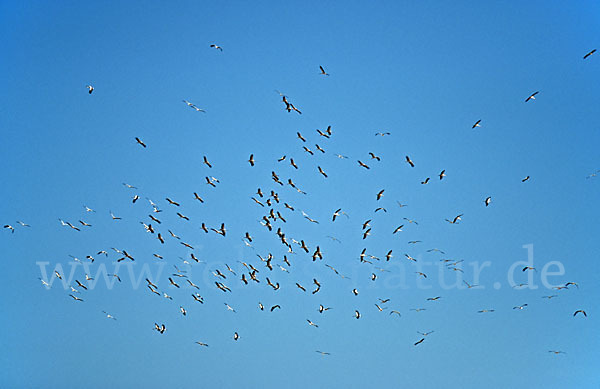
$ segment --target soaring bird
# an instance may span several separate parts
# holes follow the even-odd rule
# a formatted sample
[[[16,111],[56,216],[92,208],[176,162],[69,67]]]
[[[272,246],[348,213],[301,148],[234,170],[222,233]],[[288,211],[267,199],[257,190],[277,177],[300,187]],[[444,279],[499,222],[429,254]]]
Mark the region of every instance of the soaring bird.
[[[530,177],[529,175],[527,176],[520,181],[525,182],[527,181],[531,178]]]
[[[318,166],[318,170],[320,174],[321,174],[326,178],[329,176],[324,172],[320,166]]]
[[[378,161],[381,161],[381,158],[373,153],[374,152],[369,152],[369,154],[372,160],[373,159],[374,159]]]
[[[248,161],[252,167],[253,165],[254,167],[255,161],[253,155],[254,154],[251,154]]]
[[[585,316],[583,317],[587,317],[587,313],[583,310],[578,310],[574,312],[573,316],[575,317],[578,313],[581,313]]]
[[[94,87],[91,85],[86,85],[87,90],[88,88],[88,93],[91,94],[92,94],[93,90],[94,92]]]
[[[335,221],[337,216],[341,216],[340,215],[341,208],[337,210],[336,210],[333,215],[332,220],[333,221]]]
[[[445,220],[451,224],[458,224],[458,221],[462,220],[461,217],[465,214],[459,214],[461,215],[457,215],[453,220],[445,219]]]
[[[416,346],[423,342],[425,339],[424,337],[420,339],[420,340],[415,343],[414,342],[414,346]]]
[[[325,72],[324,68],[321,66],[319,66],[320,70],[320,75],[330,76],[329,75],[329,74]]]
[[[412,167],[414,167],[415,166],[413,162],[408,155],[404,158],[406,158],[406,162]]]
[[[364,167],[366,169],[370,169],[370,167],[364,163],[359,160],[358,159],[358,164],[362,167]]]
[[[475,129],[477,127],[481,127],[481,125],[480,124],[482,120],[481,119],[479,120],[473,124],[472,129]]]
[[[383,189],[377,193],[376,199],[379,200],[385,195],[383,194],[385,190],[386,189]]]
[[[491,203],[491,197],[487,197],[484,202],[486,207],[490,205],[489,204]]]
[[[71,294],[69,296],[73,298],[75,301],[79,301],[83,302],[84,300],[75,296]]]
[[[311,320],[307,319],[307,321],[310,326],[315,326],[313,327],[318,328],[318,325],[312,322]]]
[[[210,47],[216,49],[220,51],[223,51],[223,48],[220,46],[215,44],[211,44]]]
[[[139,139],[141,138],[136,137],[135,139],[137,143],[141,145],[141,146],[145,148],[147,147],[145,143],[141,140]]]
[[[538,91],[537,91],[533,93],[526,98],[525,102],[527,102],[531,100],[535,100],[535,96],[540,92]]]
[[[596,49],[594,49],[592,50],[586,54],[584,55],[583,59],[587,59],[590,56],[596,52]]]
[[[440,180],[442,180],[445,176],[446,178],[445,170],[442,170],[439,175]]]
[[[12,232],[10,233],[14,233],[15,229],[10,225],[4,225],[5,230],[6,229],[8,229]]]

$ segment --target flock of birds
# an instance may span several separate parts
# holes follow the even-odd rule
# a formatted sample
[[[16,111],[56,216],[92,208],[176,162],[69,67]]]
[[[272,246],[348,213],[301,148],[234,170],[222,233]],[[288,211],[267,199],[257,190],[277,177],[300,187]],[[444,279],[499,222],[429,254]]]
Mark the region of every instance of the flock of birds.
[[[323,224],[298,208],[290,201],[291,195],[276,190],[287,188],[303,195],[308,195],[291,178],[285,179],[273,170],[270,177],[271,188],[264,182],[251,197],[249,205],[261,210],[260,227],[273,234],[285,254],[277,256],[269,252],[265,255],[258,254],[251,260],[239,261],[244,271],[240,274],[226,263],[211,271],[214,278],[211,285],[196,285],[186,272],[175,265],[175,271],[164,280],[145,278],[148,293],[175,301],[167,292],[167,288],[181,289],[185,287],[192,290],[187,302],[182,299],[178,303],[180,315],[187,316],[188,312],[184,305],[191,304],[204,304],[204,298],[200,293],[200,289],[211,287],[223,292],[224,297],[234,294],[231,284],[245,287],[254,284],[277,291],[290,287],[316,296],[324,285],[318,280],[317,265],[321,265],[343,279],[349,278],[329,264],[332,258],[322,251],[318,242],[308,242],[289,233],[286,229],[287,219],[297,213],[308,223]],[[148,198],[147,219],[139,221],[145,231],[162,245],[167,244],[167,239],[184,247],[188,252],[189,258],[183,262],[189,266],[203,262],[196,255],[194,246],[173,232],[174,227],[165,225],[161,216],[166,211],[162,206]],[[277,271],[293,274],[293,261],[300,261],[302,256],[315,263],[315,273],[310,286],[297,281],[290,285],[283,285],[278,281]],[[391,249],[381,259],[364,248],[355,258],[362,264],[371,265],[364,276],[374,282],[379,278],[374,270],[386,271],[374,264],[391,261],[394,256]],[[84,258],[91,264],[95,262],[94,255],[109,258],[113,252],[117,262],[136,260],[129,250],[114,248],[101,250]],[[85,301],[84,293],[92,293],[86,284],[94,279],[86,273],[84,281],[75,280],[68,295],[74,302],[81,303]],[[401,311],[388,306],[392,298],[381,298],[371,303],[377,313],[388,311],[390,316],[402,317]],[[166,197],[163,204],[175,215],[186,222],[191,222],[191,218],[185,215],[180,201]],[[210,227],[203,222],[198,225],[204,233],[231,239],[224,222]],[[307,137],[297,132],[302,151],[310,157],[318,153],[327,153],[323,147],[315,143],[314,151],[308,145]],[[82,218],[74,223],[59,218],[60,225],[78,232],[94,227]],[[376,224],[373,217],[356,225],[361,231],[362,240],[367,240]],[[381,162],[381,156],[369,151],[369,161],[356,160],[359,167],[370,171],[370,164]],[[285,112],[303,113],[286,95],[276,91],[281,96]],[[404,217],[402,222],[388,234],[393,235],[401,234],[408,225],[418,226],[417,221]],[[300,170],[299,164],[294,158],[283,155],[273,165],[289,163],[294,170]],[[317,136],[325,142],[334,136],[333,127],[329,126],[324,130],[316,129]],[[449,271],[463,272],[460,266],[462,261],[441,259]],[[332,207],[331,223],[336,223],[340,217],[351,218],[342,208]],[[283,302],[266,307],[258,300],[256,309],[273,312],[286,306]],[[241,238],[246,246],[254,250],[256,242],[249,229]],[[208,174],[204,179],[208,190],[215,190],[221,182]],[[419,332],[413,346],[420,346],[434,331]],[[159,334],[165,334],[168,329],[163,320],[156,320],[153,329]],[[140,198],[139,190],[135,186],[123,183],[126,188],[136,193],[131,198],[131,203],[136,204]],[[461,223],[464,215],[460,214],[446,219],[447,223],[454,225]],[[314,309],[320,316],[325,315],[332,307],[321,304]],[[554,288],[558,291],[580,286],[573,281]],[[261,161],[251,153],[247,161],[251,169]],[[380,202],[385,196],[385,188],[373,193],[375,201]],[[207,112],[190,101],[182,101],[197,112]],[[329,174],[320,166],[313,172],[327,179]],[[206,202],[197,191],[189,197],[200,203]],[[137,136],[134,142],[145,150],[149,146]],[[576,309],[572,316],[587,317],[586,310]],[[536,90],[523,101],[528,102],[536,99],[540,92]],[[309,317],[305,320],[307,325],[316,329],[320,326]],[[408,167],[415,168],[415,163],[407,154],[404,159]],[[427,297],[427,302],[434,303],[442,300],[442,296]],[[530,305],[526,303],[512,307],[516,311],[525,310]],[[117,222],[123,219],[107,209],[113,222]],[[404,256],[408,264],[418,261],[406,252]],[[227,302],[222,302],[226,310],[235,313],[236,309]],[[477,314],[486,314],[496,312],[490,308],[477,310]],[[492,197],[488,196],[482,200],[485,207],[491,206]],[[17,228],[31,228],[29,224],[17,220]],[[213,165],[205,155],[202,162],[210,170]],[[441,170],[436,179],[440,181],[447,177],[445,170]],[[427,279],[427,274],[415,270],[416,278]],[[356,308],[352,315],[357,321],[363,314]],[[236,330],[231,336],[234,341],[239,341],[242,337]],[[472,130],[481,127],[483,122],[480,118],[472,126]],[[12,224],[7,224],[3,227],[13,233],[17,230]],[[377,132],[374,136],[383,137],[390,136],[391,132]],[[102,310],[106,319],[117,320],[115,316]],[[357,288],[352,288],[348,293],[358,297],[360,292]],[[323,67],[319,65],[319,75],[330,76]],[[50,280],[39,278],[43,285],[50,289]],[[223,47],[211,43],[210,48],[223,52]],[[84,206],[85,214],[96,213],[92,208]],[[154,253],[155,260],[165,260],[162,254]],[[558,349],[547,352],[557,355],[566,353]],[[375,209],[374,214],[388,210],[382,206]],[[536,271],[535,267],[525,266],[522,271]],[[89,95],[96,89],[91,85],[86,85]],[[446,254],[442,250],[435,248],[426,251]],[[199,346],[208,347],[206,341],[195,341]],[[425,185],[431,181],[431,177],[426,177],[420,184]],[[467,289],[479,287],[463,281]],[[597,50],[592,50],[582,58],[588,59]],[[329,352],[315,350],[319,355],[328,356]],[[335,236],[327,235],[328,239],[341,243]],[[59,271],[55,271],[52,277],[63,278]],[[108,274],[120,282],[120,274]],[[422,241],[412,240],[407,243],[414,246]],[[335,154],[339,159],[348,159],[347,155]],[[419,312],[428,309],[420,307],[410,311]],[[549,300],[559,295],[542,296]],[[586,177],[591,178],[598,174],[599,170]],[[522,183],[529,181],[530,177],[521,178]],[[408,206],[397,201],[398,208]],[[72,257],[81,263],[80,258]]]

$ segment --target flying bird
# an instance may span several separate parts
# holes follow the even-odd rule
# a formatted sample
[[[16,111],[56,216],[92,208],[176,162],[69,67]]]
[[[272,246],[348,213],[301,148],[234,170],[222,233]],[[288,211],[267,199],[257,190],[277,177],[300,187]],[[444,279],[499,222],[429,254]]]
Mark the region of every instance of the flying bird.
[[[586,54],[584,55],[583,59],[586,59],[596,52],[596,49],[594,49],[592,50]]]
[[[326,72],[322,66],[319,66],[320,70],[320,75],[322,75],[329,76],[328,72],[327,74]]]
[[[531,100],[535,100],[535,96],[540,92],[538,91],[537,91],[533,93],[526,98],[525,102],[527,102]]]
[[[211,44],[210,47],[220,51],[222,52],[223,50],[224,49],[220,46],[215,44]]]
[[[481,127],[481,125],[480,124],[482,120],[481,119],[479,120],[473,124],[472,129],[475,129],[477,127]]]
[[[141,140],[139,139],[141,138],[136,137],[135,139],[137,143],[141,145],[141,146],[145,148],[147,147],[145,143]]]
[[[86,85],[86,87],[88,90],[88,94],[92,94],[94,90],[94,87],[91,85]]]

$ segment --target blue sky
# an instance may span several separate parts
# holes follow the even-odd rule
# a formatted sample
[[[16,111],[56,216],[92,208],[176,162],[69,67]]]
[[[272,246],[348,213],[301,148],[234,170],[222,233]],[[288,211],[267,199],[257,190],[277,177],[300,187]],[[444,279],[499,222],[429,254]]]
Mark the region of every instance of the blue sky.
[[[4,262],[0,302],[3,320],[0,384],[4,387],[55,387],[80,383],[93,387],[217,385],[221,387],[382,386],[423,387],[598,387],[598,346],[596,310],[599,291],[597,234],[599,177],[585,178],[600,169],[598,124],[600,53],[581,59],[597,46],[599,5],[593,2],[432,2],[258,2],[33,2],[1,2],[0,116],[2,184],[0,188],[0,223],[15,227],[0,231],[0,255]],[[292,243],[295,254],[289,254],[276,236],[258,222],[268,211],[252,201],[259,186],[267,196],[272,189],[296,211],[274,204],[287,221],[272,222],[291,238],[306,241],[310,255]],[[85,272],[96,278],[96,285],[77,294],[84,302],[71,300],[68,285],[85,279]],[[241,284],[239,277],[245,270],[238,260],[257,266],[260,283]],[[198,291],[179,278],[180,289],[168,285],[176,264],[199,287]],[[214,286],[216,269],[226,274],[231,293],[223,293]],[[143,280],[148,275],[171,300],[151,294]],[[306,195],[271,180],[273,170],[286,182],[290,177]],[[303,113],[287,112],[276,90],[283,92]],[[101,271],[118,271],[122,281],[109,288]],[[216,228],[226,223],[227,237],[201,231],[200,223]],[[139,223],[151,223],[166,240],[164,246]],[[132,253],[136,262],[120,261],[111,246]],[[160,226],[148,218],[152,211],[146,197],[158,204]],[[199,265],[168,229],[193,246]],[[521,272],[527,259],[531,244],[536,271]],[[538,288],[511,288],[509,275],[518,283],[533,282]],[[371,218],[372,235],[362,240],[362,223]],[[256,256],[274,255],[272,273]],[[442,258],[461,261],[456,272],[443,266]],[[462,280],[472,283],[480,267],[479,288],[465,289]],[[47,290],[38,279],[44,268],[53,286]],[[51,277],[56,266],[61,266],[66,285]],[[363,248],[381,260],[358,261]],[[580,286],[558,291],[548,288],[574,281]],[[278,268],[285,253],[292,264],[286,273]],[[313,262],[310,257],[318,244],[325,258]],[[348,214],[331,223],[331,216],[338,207]],[[215,189],[205,184],[207,175],[220,179]],[[191,110],[181,100],[191,101],[207,113]],[[61,225],[58,218],[79,226],[80,232]],[[276,291],[266,285],[266,276],[282,286]],[[164,335],[154,331],[154,322],[167,325]],[[322,284],[321,292],[312,295],[314,277]],[[252,248],[242,242],[246,231],[253,236]],[[317,135],[331,124],[331,139]],[[418,332],[434,331],[420,345]],[[458,225],[443,221],[464,213]],[[191,299],[195,291],[204,297],[204,305]],[[314,224],[302,217],[301,210],[320,222]],[[246,161],[252,152],[257,165],[252,168]],[[167,203],[166,196],[182,204],[179,208]],[[319,314],[319,303],[334,309]],[[413,169],[404,160],[406,154],[416,163]],[[194,191],[205,199],[203,205],[193,198]],[[564,274],[546,276],[562,266]],[[318,75],[321,64],[331,76]],[[84,263],[72,266],[72,254]],[[350,279],[338,277],[326,263]],[[589,317],[572,315],[583,308]],[[536,100],[523,101],[537,90]],[[201,163],[205,155],[214,167]],[[110,210],[123,220],[111,220]],[[148,147],[135,144],[138,136]],[[403,232],[391,234],[402,223]]]

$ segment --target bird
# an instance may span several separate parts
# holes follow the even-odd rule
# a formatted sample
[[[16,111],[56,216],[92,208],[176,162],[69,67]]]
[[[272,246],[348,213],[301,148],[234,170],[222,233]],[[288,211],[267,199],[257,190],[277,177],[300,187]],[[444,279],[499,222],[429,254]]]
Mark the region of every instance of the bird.
[[[141,145],[141,146],[145,148],[147,147],[145,143],[141,140],[139,139],[141,138],[136,137],[135,139],[137,143]]]
[[[327,355],[332,355],[328,352],[325,352],[317,350],[316,351],[316,352],[324,356]]]
[[[436,331],[432,331],[426,332],[425,333],[417,331],[417,333],[422,335],[423,336],[427,336],[432,333]]]
[[[477,127],[481,127],[480,123],[481,123],[482,120],[480,120],[482,119],[478,120],[474,123],[476,124],[473,124],[472,129],[475,129]]]
[[[581,313],[585,316],[583,317],[587,317],[587,313],[585,311],[580,309],[580,310],[575,311],[573,315],[574,317],[579,313]]]
[[[528,96],[525,100],[525,102],[527,102],[531,100],[535,100],[535,96],[540,92],[538,91],[535,92]]]
[[[384,196],[383,194],[385,190],[386,189],[383,189],[377,193],[376,199],[379,200]]]
[[[198,341],[195,342],[195,343],[201,346],[208,347],[210,346],[206,343]]]
[[[520,181],[523,182],[523,183],[529,180],[530,178],[530,176],[527,176]]]
[[[355,287],[352,291],[352,293],[356,296],[358,296],[359,293],[357,289]]]
[[[333,215],[332,217],[332,221],[335,221],[337,216],[340,216],[341,208],[337,210],[336,210]]]
[[[414,343],[414,346],[416,346],[423,342],[425,339],[424,337],[422,338],[418,341]]]
[[[370,167],[361,161],[359,160],[357,161],[360,166],[366,169],[370,169]]]
[[[378,132],[374,134],[376,135],[374,136],[388,136],[392,134],[389,132]]]
[[[446,178],[445,170],[442,170],[439,175],[439,179],[442,180],[445,176]]]
[[[521,304],[523,305],[513,307],[513,310],[516,309],[522,310],[527,306],[529,305],[527,304]]]
[[[494,312],[494,309],[481,309],[483,310],[479,310],[478,313],[489,313]]]
[[[479,286],[477,285],[469,284],[468,282],[463,280],[463,284],[464,283],[466,284],[468,289],[469,289]]]
[[[404,224],[399,226],[393,231],[393,234],[396,234],[398,232],[402,232],[402,228],[404,227]]]
[[[412,167],[416,167],[415,166],[413,162],[408,155],[405,158],[407,163]]]
[[[180,306],[180,311],[184,317],[185,316],[187,315],[187,312],[184,307]]]
[[[13,227],[10,225],[4,225],[5,230],[6,229],[9,229],[11,232],[12,233],[16,232],[15,231],[14,227]]]
[[[485,200],[484,202],[486,207],[490,205],[489,204],[491,203],[491,197],[488,196]]]
[[[355,310],[355,317],[356,319],[360,319],[361,315],[359,311],[357,310]]]
[[[31,227],[30,225],[25,223],[21,221],[17,221],[17,224],[18,222],[21,226],[26,227]]]
[[[586,54],[585,54],[583,58],[584,60],[586,59],[596,52],[596,49],[594,49],[592,50]]]
[[[88,94],[92,94],[94,90],[94,87],[91,85],[86,85],[86,87],[88,90]]]
[[[436,296],[438,297],[428,298],[426,299],[429,301],[437,301],[442,298],[440,297],[442,296]]]
[[[318,328],[318,325],[312,322],[311,320],[307,319],[307,321],[310,326],[315,326],[313,327]]]
[[[155,324],[155,330],[162,334],[166,331],[166,326],[163,324],[159,326],[156,322]]]
[[[321,66],[319,66],[320,70],[320,75],[330,76],[329,75],[329,74],[325,72],[324,68]]]
[[[325,177],[326,178],[329,176],[324,172],[320,166],[317,166],[318,168],[319,173]]]
[[[369,154],[372,160],[373,159],[374,159],[378,161],[381,161],[381,158],[380,157],[375,155],[373,152],[369,152]]]
[[[236,332],[235,331],[233,339],[236,341],[239,340],[240,337],[238,333]]]
[[[430,177],[428,177],[423,181],[420,183],[424,185],[426,184],[430,181]]]
[[[271,307],[270,310],[272,312],[276,309],[278,308],[281,309],[280,305],[275,305]]]
[[[84,300],[75,296],[71,294],[69,296],[73,298],[75,301],[79,301],[83,302]]]
[[[252,167],[253,165],[254,167],[255,162],[253,154],[250,154],[250,156],[248,161]]]
[[[215,44],[211,44],[210,47],[218,50],[222,52],[223,50],[224,49],[220,46]]]
[[[453,218],[452,220],[446,219],[445,220],[451,224],[458,224],[458,220],[459,222],[464,214],[460,214]]]
[[[363,238],[362,238],[363,240],[367,238],[366,237],[370,235],[371,228],[370,228],[363,233]]]

